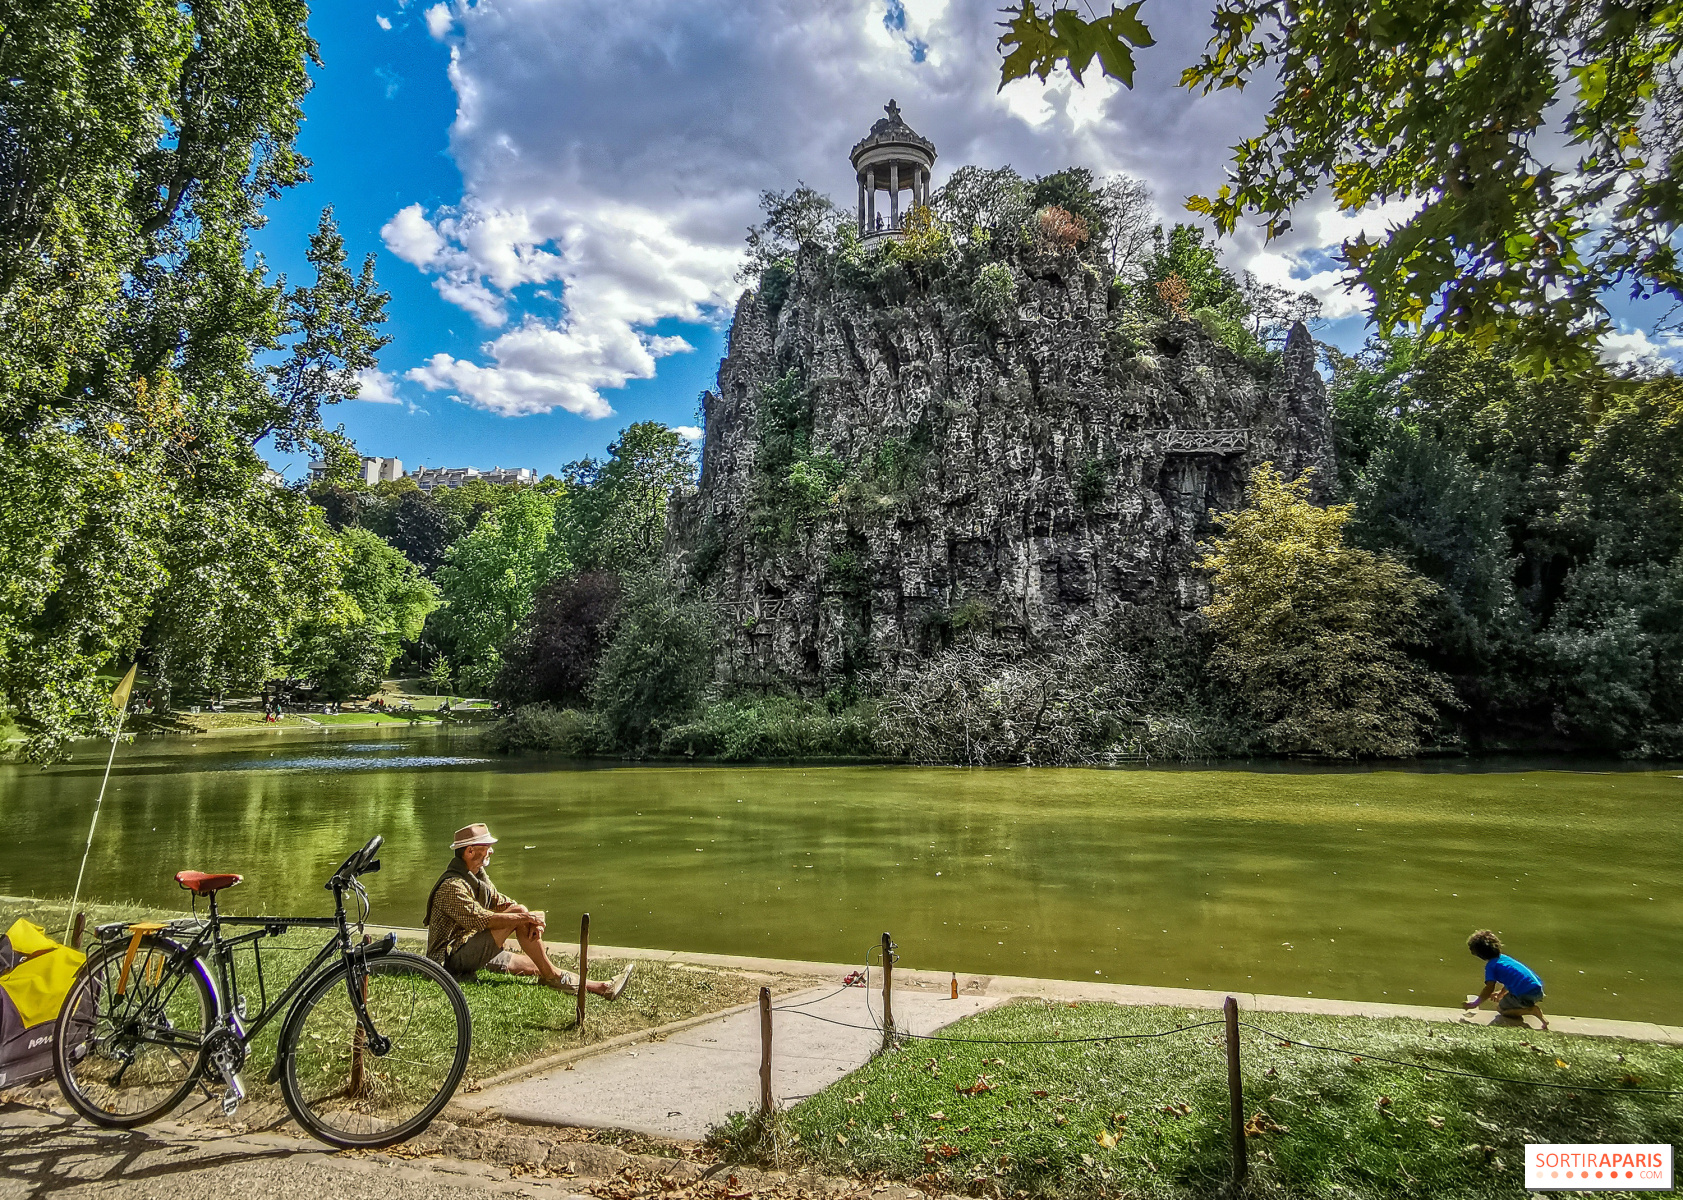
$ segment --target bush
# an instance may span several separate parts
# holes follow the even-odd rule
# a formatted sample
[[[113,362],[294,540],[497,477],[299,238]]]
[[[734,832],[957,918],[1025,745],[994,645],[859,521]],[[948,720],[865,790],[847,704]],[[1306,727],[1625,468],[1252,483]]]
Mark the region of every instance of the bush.
[[[581,573],[553,580],[538,591],[530,619],[504,649],[502,667],[492,688],[492,696],[511,704],[551,703],[566,706],[582,704],[613,632],[621,601],[621,587],[618,575],[606,571]]]
[[[998,327],[1015,311],[1017,296],[1017,283],[1011,268],[1003,263],[991,262],[984,265],[978,272],[971,289],[973,310],[984,323]]]
[[[1039,239],[1045,245],[1058,252],[1069,250],[1088,242],[1091,228],[1085,219],[1061,207],[1050,206],[1040,210],[1037,216]]]
[[[627,585],[623,611],[615,634],[603,656],[590,692],[595,709],[618,742],[630,749],[643,745],[655,726],[672,722],[695,710],[712,675],[715,635],[712,611],[697,599],[681,595],[671,583],[658,577],[647,577]]]
[[[1308,473],[1288,484],[1265,462],[1247,487],[1247,510],[1217,515],[1224,531],[1198,565],[1213,572],[1211,601],[1203,611],[1216,644],[1209,663],[1212,673],[1234,685],[1234,696],[1260,727],[1264,741],[1274,751],[1344,757],[1414,754],[1439,721],[1436,705],[1456,703],[1445,679],[1411,659],[1403,647],[1421,636],[1425,606],[1440,590],[1397,560],[1345,545],[1343,528],[1353,514],[1352,504],[1321,508],[1310,502]]]
[[[875,711],[869,703],[859,703],[836,712],[810,701],[774,697],[749,701],[728,701],[709,705],[695,721],[668,729],[661,738],[660,753],[671,756],[686,755],[737,761],[769,759],[876,756],[880,753],[877,745]]]
[[[954,762],[968,765],[1090,763],[1140,755],[1138,731],[1144,724],[1138,700],[1140,682],[1133,662],[1102,623],[1094,622],[1072,634],[1058,650],[1037,656],[988,639],[940,652],[925,661],[905,665],[885,680],[880,708],[880,744],[890,753],[921,762]]]
[[[557,709],[547,705],[522,705],[483,734],[483,744],[489,749],[504,753],[539,751],[555,751],[574,757],[600,757],[612,755],[617,749],[614,738],[605,725],[595,714],[574,709]]]

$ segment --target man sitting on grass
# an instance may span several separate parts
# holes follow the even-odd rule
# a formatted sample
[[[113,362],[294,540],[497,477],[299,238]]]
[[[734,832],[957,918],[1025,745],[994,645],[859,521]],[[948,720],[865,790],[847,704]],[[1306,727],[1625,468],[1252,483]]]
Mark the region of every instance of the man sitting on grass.
[[[428,930],[427,955],[464,982],[483,970],[522,976],[539,976],[545,986],[576,995],[579,982],[569,973],[562,972],[552,963],[543,949],[544,913],[530,910],[497,891],[484,869],[497,841],[482,822],[458,830],[452,843],[454,858],[434,886],[428,900],[425,919]],[[616,999],[623,990],[635,964],[628,964],[612,982],[585,982],[587,992]],[[504,943],[512,934],[521,952],[507,950]]]
[[[1466,1009],[1475,1009],[1494,995],[1499,985],[1503,990],[1497,1006],[1499,1016],[1516,1019],[1523,1025],[1523,1015],[1536,1015],[1544,1031],[1550,1028],[1538,1004],[1544,996],[1543,981],[1525,965],[1503,953],[1500,940],[1492,930],[1478,930],[1469,937],[1468,948],[1477,957],[1485,961],[1485,983],[1480,993],[1465,1003]]]

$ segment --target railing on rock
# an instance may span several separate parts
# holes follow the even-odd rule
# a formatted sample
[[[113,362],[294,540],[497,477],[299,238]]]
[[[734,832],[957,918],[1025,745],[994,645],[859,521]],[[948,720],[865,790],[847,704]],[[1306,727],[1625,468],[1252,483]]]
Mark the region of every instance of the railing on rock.
[[[1154,429],[1142,431],[1142,435],[1159,443],[1165,454],[1207,454],[1226,455],[1243,453],[1249,449],[1251,432],[1247,429]]]

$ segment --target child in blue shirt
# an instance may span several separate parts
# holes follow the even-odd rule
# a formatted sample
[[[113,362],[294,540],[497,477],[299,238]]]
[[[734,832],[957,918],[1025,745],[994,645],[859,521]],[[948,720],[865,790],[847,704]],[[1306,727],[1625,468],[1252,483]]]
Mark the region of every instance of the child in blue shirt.
[[[1469,937],[1468,947],[1472,954],[1485,961],[1485,982],[1480,994],[1464,1004],[1466,1009],[1476,1009],[1501,987],[1502,994],[1498,1002],[1498,1014],[1521,1020],[1526,1015],[1537,1015],[1543,1030],[1548,1030],[1548,1023],[1538,1005],[1544,994],[1543,981],[1525,965],[1503,953],[1499,937],[1491,930],[1478,930]]]

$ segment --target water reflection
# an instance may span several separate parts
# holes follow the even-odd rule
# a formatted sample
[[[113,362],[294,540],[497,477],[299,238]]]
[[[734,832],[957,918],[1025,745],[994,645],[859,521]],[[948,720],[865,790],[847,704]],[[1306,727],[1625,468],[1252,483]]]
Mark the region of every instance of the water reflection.
[[[588,909],[601,942],[857,962],[884,929],[893,931],[909,966],[1446,1005],[1477,988],[1478,966],[1463,947],[1470,929],[1490,924],[1544,977],[1556,1011],[1676,1022],[1683,991],[1683,781],[1671,772],[1504,771],[1499,773],[1136,771],[652,767],[578,770],[540,759],[488,760],[444,734],[356,735],[357,741],[312,737],[141,744],[120,755],[89,866],[89,890],[103,898],[186,904],[170,877],[179,868],[239,871],[248,879],[227,901],[242,911],[324,912],[323,882],[345,855],[378,832],[387,838],[383,873],[370,879],[376,919],[415,924],[457,826],[485,819],[502,838],[491,871],[504,890],[550,912],[559,931]],[[70,891],[103,761],[49,769],[0,766],[0,892],[66,895]]]

